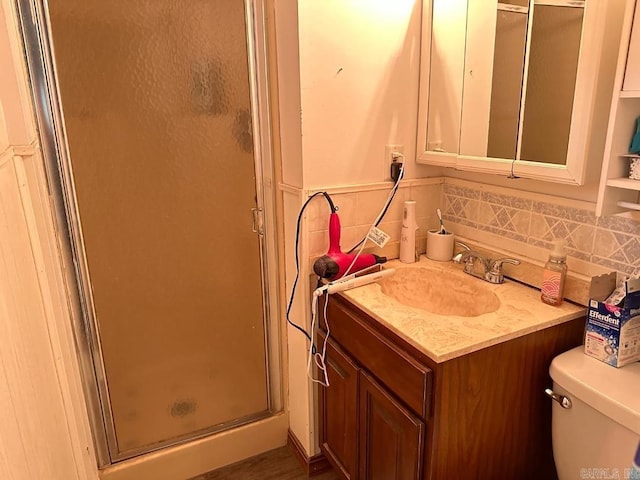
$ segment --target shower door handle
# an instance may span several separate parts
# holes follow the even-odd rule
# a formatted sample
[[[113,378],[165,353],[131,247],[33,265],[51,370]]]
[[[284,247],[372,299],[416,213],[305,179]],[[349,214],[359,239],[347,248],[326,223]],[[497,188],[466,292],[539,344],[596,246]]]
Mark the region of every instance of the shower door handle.
[[[263,230],[262,213],[263,209],[255,207],[251,209],[252,215],[252,231],[257,234],[261,236],[264,234]]]

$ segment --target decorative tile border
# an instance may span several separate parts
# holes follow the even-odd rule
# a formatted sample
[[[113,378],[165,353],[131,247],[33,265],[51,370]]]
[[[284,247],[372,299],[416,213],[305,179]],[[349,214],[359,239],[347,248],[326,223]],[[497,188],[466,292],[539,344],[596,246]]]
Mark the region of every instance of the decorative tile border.
[[[444,183],[444,194],[454,196],[467,198],[476,200],[480,199],[480,191],[470,188],[449,183]]]
[[[447,178],[443,190],[443,204],[446,212],[445,217],[451,223],[489,233],[547,250],[552,248],[554,240],[565,239],[568,255],[577,259],[628,274],[640,266],[640,223],[629,218],[611,216],[598,218],[594,212],[582,207],[586,203],[569,201],[547,195],[527,193],[520,196],[515,189],[511,195],[507,189],[484,184],[454,181],[449,184]]]
[[[519,234],[512,231],[498,229],[491,226],[483,225],[478,225],[479,230],[487,231],[491,233],[524,243],[527,241],[527,237]]]
[[[522,198],[486,191],[481,192],[481,201],[499,205],[511,207],[523,210],[530,210],[533,202],[529,199]]]
[[[620,272],[626,275],[631,275],[634,271],[634,267],[605,258],[603,258],[593,255],[591,261],[592,263],[606,267],[606,268]]]
[[[506,207],[491,203],[483,202],[479,202],[479,210],[478,223],[480,229],[484,226],[502,230],[506,233],[510,233],[520,237],[524,236],[526,242],[526,236],[528,235],[530,227],[531,215],[529,211]]]
[[[591,262],[592,254],[578,250],[570,246],[566,246],[567,255],[587,262]],[[551,251],[553,247],[553,243],[543,241],[532,238],[527,239],[527,243],[543,249],[547,251]]]
[[[596,217],[594,213],[582,209],[562,206],[555,203],[551,203],[540,201],[534,201],[532,208],[534,212],[564,220],[568,220],[581,223],[595,225]]]
[[[640,223],[629,218],[614,216],[607,216],[605,217],[601,217],[597,219],[597,227],[603,229],[613,230],[621,232],[624,232],[636,235],[640,234]]]
[[[444,216],[449,220],[453,220],[458,223],[462,223],[469,226],[476,226],[477,220],[476,222],[479,201],[470,199],[469,197],[459,196],[446,193],[444,195]]]
[[[593,253],[601,258],[605,258],[634,267],[640,266],[640,237],[604,229],[597,229],[596,242]]]

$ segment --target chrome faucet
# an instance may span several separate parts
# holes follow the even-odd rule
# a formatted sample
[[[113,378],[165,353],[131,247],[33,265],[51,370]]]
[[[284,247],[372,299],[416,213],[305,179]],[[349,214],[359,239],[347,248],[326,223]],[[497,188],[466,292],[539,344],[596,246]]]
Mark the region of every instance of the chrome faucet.
[[[463,269],[464,272],[478,278],[485,279],[486,274],[489,270],[489,263],[488,259],[484,257],[479,253],[472,250],[468,250],[461,253],[459,259],[455,262],[458,263],[463,264],[464,268]],[[478,261],[482,267],[482,272],[478,273],[476,267]]]
[[[467,250],[453,257],[453,261],[464,265],[463,271],[466,273],[486,281],[490,283],[497,284],[504,282],[504,276],[502,270],[502,264],[507,263],[517,265],[521,264],[519,260],[511,258],[502,258],[494,260],[484,257],[478,252],[471,250]],[[482,272],[478,272],[476,266],[478,261],[482,268]]]
[[[463,250],[453,256],[452,261],[455,263],[461,263],[461,257],[463,252],[465,251],[469,251],[471,250],[469,246],[468,246],[464,243],[459,241],[455,241],[455,247],[461,247],[462,249]]]

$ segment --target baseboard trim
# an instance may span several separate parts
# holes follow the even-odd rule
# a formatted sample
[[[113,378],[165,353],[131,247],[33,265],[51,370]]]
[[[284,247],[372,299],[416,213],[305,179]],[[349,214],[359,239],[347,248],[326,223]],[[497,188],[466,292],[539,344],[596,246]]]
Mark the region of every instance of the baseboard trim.
[[[321,453],[308,458],[307,454],[301,444],[289,428],[287,438],[287,445],[299,462],[305,473],[309,478],[331,469],[332,467],[327,458]]]
[[[100,480],[138,480],[142,479],[165,480],[179,480],[195,477],[279,447],[284,446],[288,424],[288,414],[278,414],[268,418],[178,445],[162,449],[117,463],[100,471]]]

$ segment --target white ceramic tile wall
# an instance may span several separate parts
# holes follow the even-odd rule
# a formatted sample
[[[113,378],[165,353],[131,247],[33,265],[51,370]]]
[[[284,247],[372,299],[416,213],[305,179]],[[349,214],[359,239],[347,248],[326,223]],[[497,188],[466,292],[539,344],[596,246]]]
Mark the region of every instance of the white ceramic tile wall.
[[[367,246],[368,251],[384,255],[397,255],[397,251],[402,224],[403,204],[405,200],[416,200],[416,219],[419,227],[418,240],[418,248],[423,251],[427,230],[437,227],[436,209],[441,205],[443,178],[408,182],[399,188],[392,203],[379,227],[392,237],[389,242],[391,248],[379,249],[373,245]],[[390,190],[390,185],[381,184],[374,187],[353,187],[352,191],[341,193],[330,193],[332,200],[339,209],[338,213],[342,227],[341,238],[342,251],[347,251],[365,236],[387,200]],[[319,198],[311,203],[307,215],[307,221],[309,237],[309,256],[313,258],[326,253],[328,246],[328,224],[330,211],[327,202]]]

